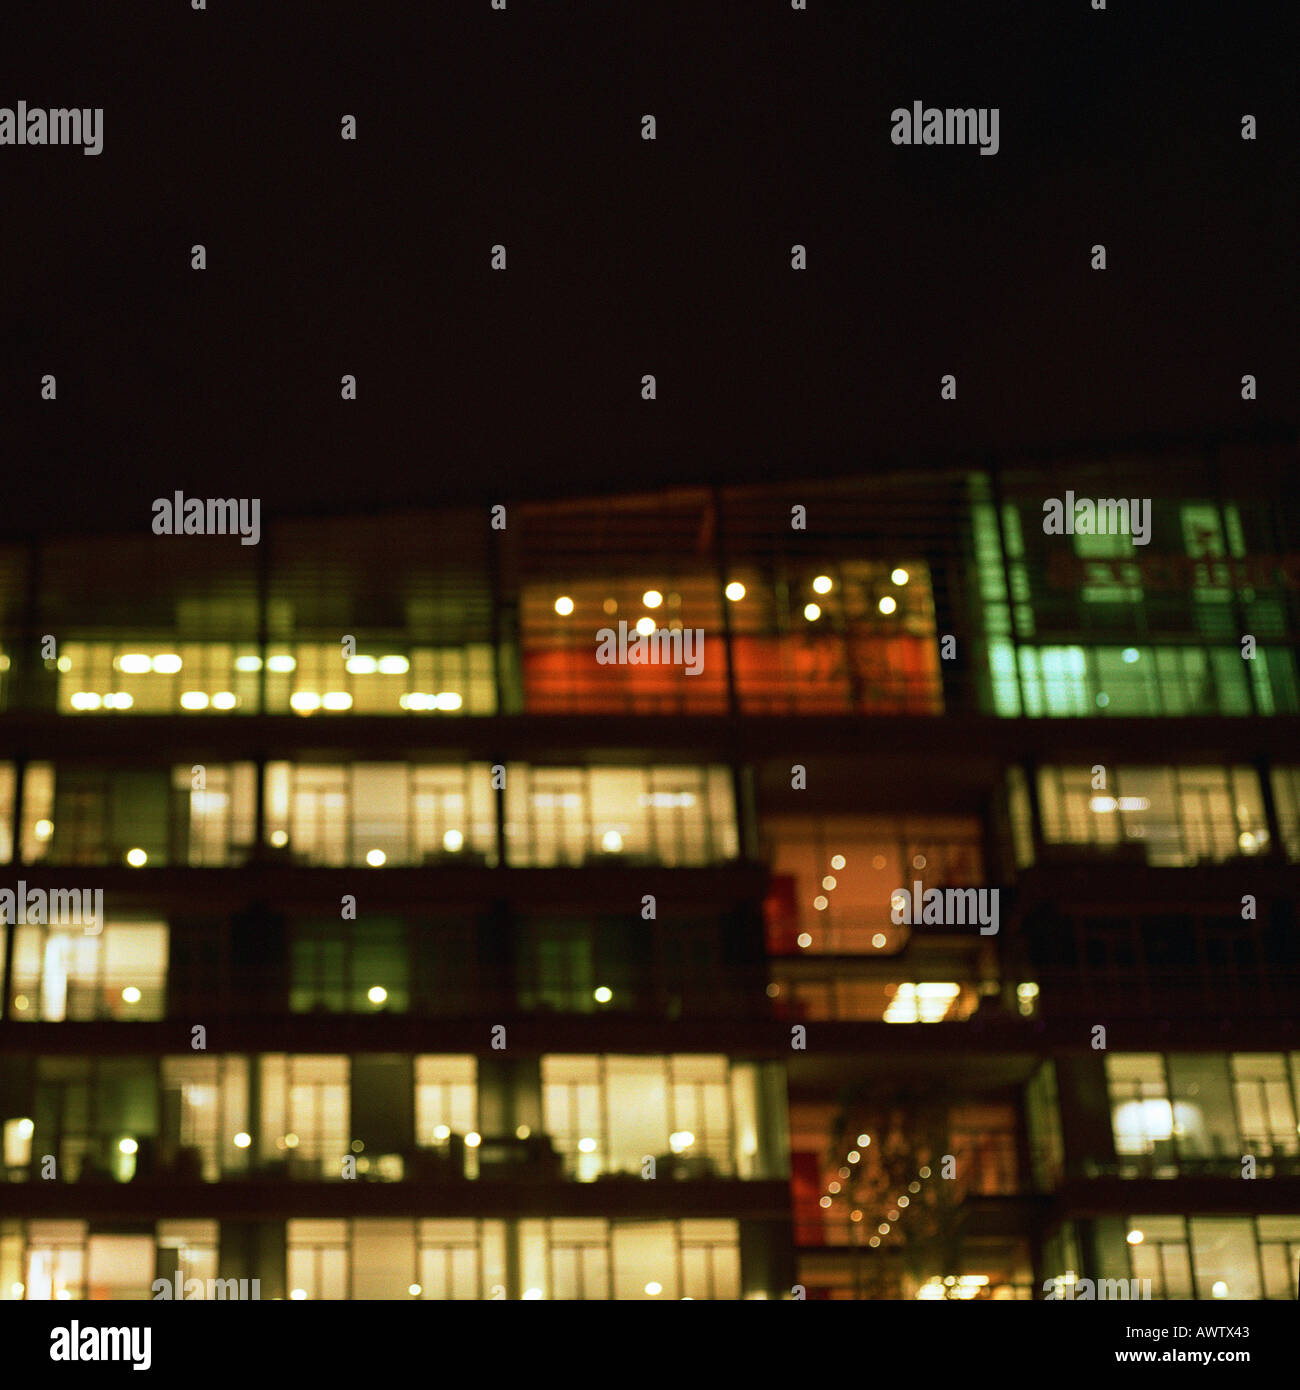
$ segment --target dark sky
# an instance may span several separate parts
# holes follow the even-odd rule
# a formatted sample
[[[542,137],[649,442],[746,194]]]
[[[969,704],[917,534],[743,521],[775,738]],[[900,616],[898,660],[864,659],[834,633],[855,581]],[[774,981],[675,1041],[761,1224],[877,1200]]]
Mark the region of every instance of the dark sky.
[[[1295,423],[1297,392],[1297,132],[1294,5],[1114,1],[1100,14],[1085,0],[842,3],[814,0],[799,14],[784,0],[654,0],[650,3],[457,0],[393,3],[210,0],[205,14],[181,0],[119,4],[4,2],[0,106],[104,106],[105,152],[0,147],[0,412],[8,529],[147,524],[154,495],[262,496],[264,509],[310,510],[822,474],[997,449]],[[1000,108],[1001,152],[891,145],[890,110],[918,99],[930,105]],[[41,373],[58,375],[58,402],[39,401]],[[1240,401],[1242,373],[1258,375],[1260,401]],[[1111,269],[1091,271],[1089,246],[1106,243]],[[342,373],[357,374],[359,401],[339,400]],[[207,245],[209,270],[189,270],[191,243]],[[958,376],[958,401],[939,401],[942,373]],[[509,270],[489,270],[492,243],[508,246]],[[793,242],[808,245],[809,270],[789,269]],[[338,138],[343,113],[358,117],[357,143]],[[640,400],[642,373],[657,375],[659,400]],[[1240,140],[1244,112],[1258,117],[1258,141]],[[639,138],[643,113],[657,116],[657,142]]]

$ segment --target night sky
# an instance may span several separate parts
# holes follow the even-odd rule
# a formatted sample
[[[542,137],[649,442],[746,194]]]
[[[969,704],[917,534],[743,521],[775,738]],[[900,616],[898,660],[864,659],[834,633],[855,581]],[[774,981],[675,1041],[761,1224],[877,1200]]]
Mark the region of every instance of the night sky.
[[[104,106],[104,150],[0,147],[0,265],[4,283],[0,370],[6,532],[147,524],[155,495],[261,496],[265,512],[335,510],[839,473],[1001,450],[1295,425],[1298,375],[1296,26],[1290,4],[1111,2],[1100,14],[1085,1],[809,3],[802,14],[783,0],[658,0],[643,4],[465,0],[395,4],[212,0],[117,4],[6,0],[0,36],[0,106]],[[1001,152],[891,145],[890,111],[912,104],[1000,108]],[[58,402],[39,400],[42,373],[58,376]],[[1240,400],[1242,373],[1258,376],[1260,400]],[[1110,269],[1089,269],[1092,243],[1107,245]],[[944,372],[958,376],[957,402],[938,399]],[[340,400],[342,373],[358,376],[358,401]],[[808,271],[790,270],[793,243],[808,246]],[[209,269],[190,270],[192,243],[207,246]],[[505,274],[488,268],[495,242],[509,251]],[[357,142],[339,139],[343,114],[358,117]],[[658,140],[640,139],[642,114],[657,116]],[[1242,114],[1257,116],[1258,140],[1240,139]],[[658,400],[639,398],[645,372],[657,375]]]

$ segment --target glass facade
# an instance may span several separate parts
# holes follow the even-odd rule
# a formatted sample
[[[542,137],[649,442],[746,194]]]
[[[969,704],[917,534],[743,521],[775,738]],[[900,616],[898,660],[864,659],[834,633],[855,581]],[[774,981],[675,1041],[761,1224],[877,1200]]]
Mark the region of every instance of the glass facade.
[[[1293,610],[1300,566],[1285,516],[1266,499],[1224,499],[1205,459],[1177,459],[1181,493],[1169,494],[1169,476],[1140,459],[1072,460],[1070,496],[1117,503],[1089,529],[1045,531],[1046,508],[1066,501],[1029,468],[941,474],[928,478],[925,508],[907,475],[795,488],[680,489],[666,495],[520,507],[504,531],[468,511],[270,523],[261,548],[221,548],[201,536],[163,553],[142,537],[6,546],[7,628],[61,634],[52,653],[5,646],[0,661],[0,706],[74,714],[258,714],[491,717],[498,714],[941,714],[963,709],[1014,718],[1297,714],[1300,707]],[[702,634],[704,662],[691,676],[679,665],[597,663],[600,633],[648,622],[654,629]],[[43,579],[33,612],[23,612],[24,576],[36,565]],[[971,632],[972,653],[941,651],[941,637]],[[120,580],[108,596],[97,579],[109,567]],[[1131,499],[1137,476],[1147,497]]]
[[[1044,767],[1037,778],[1043,842],[1105,850],[1126,848],[1138,851],[1148,865],[1181,867],[1263,854],[1269,849],[1270,836],[1257,774],[1250,767],[1125,767],[1112,770],[1077,767]]]
[[[116,920],[97,924],[100,930],[90,933],[85,926],[45,923],[15,927],[10,1009],[12,1018],[23,1021],[156,1020],[166,1016],[169,932],[167,923]]]
[[[1065,501],[1029,476],[1001,479],[1004,500],[998,506],[988,477],[976,474],[970,483],[972,543],[983,607],[992,712],[1007,717],[1161,716],[1283,714],[1300,711],[1293,623],[1297,556],[1281,552],[1276,515],[1268,505],[1163,498],[1164,483],[1145,478],[1151,530],[1144,541],[1133,535],[1132,524],[1100,534],[1048,534],[1044,530],[1046,504]],[[1129,499],[1132,476],[1120,465],[1109,469],[1081,467],[1075,475],[1079,498]],[[1252,636],[1255,648],[1246,656],[1241,635]]]
[[[1167,1177],[1202,1167],[1234,1173],[1249,1171],[1244,1159],[1253,1159],[1255,1168],[1286,1175],[1300,1170],[1300,1131],[1297,1127],[1300,1092],[1297,1088],[1299,1053],[1195,1054],[1111,1054],[1105,1059],[1115,1147],[1121,1175]]]
[[[1115,457],[1057,469],[1078,497],[1132,501],[1126,527],[1044,529],[1048,474],[1011,462],[838,481],[710,489],[512,507],[506,531],[474,511],[269,522],[260,547],[83,536],[0,546],[0,1046],[0,1298],[59,1298],[240,1297],[303,1299],[1019,1299],[1122,1279],[1165,1299],[1295,1298],[1300,1236],[1289,1185],[1300,1163],[1300,1058],[1286,1029],[1300,1004],[1294,866],[1300,858],[1295,514],[1288,500],[1224,492],[1226,462]],[[949,913],[895,922],[898,891],[929,898],[990,894],[997,930]],[[124,1222],[111,1197],[140,1188],[150,1219]],[[38,1218],[21,1199],[36,1181],[60,1195]]]

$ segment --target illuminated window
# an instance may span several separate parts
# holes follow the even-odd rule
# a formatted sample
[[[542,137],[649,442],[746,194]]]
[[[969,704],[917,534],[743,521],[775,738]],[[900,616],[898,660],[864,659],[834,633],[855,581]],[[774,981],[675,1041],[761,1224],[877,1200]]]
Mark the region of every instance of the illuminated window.
[[[556,1150],[564,1157],[567,1174],[585,1182],[605,1173],[641,1174],[645,1156],[656,1158],[657,1176],[757,1176],[762,1168],[756,1070],[729,1064],[723,1056],[679,1055],[670,1057],[547,1056],[542,1059],[543,1122]]]
[[[242,862],[252,844],[255,799],[253,763],[205,764],[197,772],[193,766],[121,768],[35,763],[28,765],[24,791],[23,851],[26,861],[73,865],[125,865],[130,851],[141,850],[149,867],[177,863],[198,866],[221,866]]]
[[[1106,1063],[1116,1153],[1121,1156],[1130,1155],[1154,1156],[1167,1165],[1173,1164],[1175,1113],[1170,1101],[1163,1059],[1160,1054],[1107,1054]],[[1178,1117],[1180,1123],[1191,1118],[1187,1113]]]
[[[317,1180],[343,1178],[343,1159],[351,1151],[349,1058],[342,1056],[275,1055],[260,1057],[262,1109],[257,1131],[260,1157],[264,1162],[282,1161],[289,1175]],[[286,1148],[285,1135],[296,1135],[296,1143]]]
[[[249,713],[257,711],[257,676],[249,670],[258,650],[252,643],[210,642],[197,643],[166,638],[136,640],[129,639],[62,642],[58,662],[58,708],[61,713],[132,714],[176,714],[186,709],[219,712]]]
[[[473,1056],[425,1055],[415,1058],[416,1098],[416,1143],[424,1148],[445,1142],[452,1134],[462,1136],[478,1130],[477,1062]]]
[[[949,1118],[952,1149],[965,1191],[987,1196],[1016,1194],[1020,1187],[1017,1116],[1013,1107],[1002,1105],[965,1105],[952,1108]]]
[[[1205,861],[1215,862],[1265,852],[1269,837],[1256,773],[1249,767],[1110,768],[1105,790],[1094,789],[1090,768],[1042,768],[1038,776],[1043,838],[1049,844],[1108,846],[1132,845],[1151,866],[1183,866]]]
[[[314,643],[300,642],[270,643],[265,668],[268,712],[326,714],[417,715],[432,719],[468,714],[485,715],[496,713],[496,693],[491,646],[485,642],[456,647],[411,646],[405,641],[384,643],[366,639],[353,656],[345,656],[338,641]]]
[[[1180,1161],[1221,1160],[1239,1161],[1241,1153],[1251,1151],[1240,1146],[1229,1080],[1227,1060],[1222,1054],[1170,1054],[1167,1059],[1173,1122],[1172,1130],[1173,1150]]]
[[[287,1224],[287,1296],[307,1300],[385,1299],[455,1301],[515,1298],[527,1300],[676,1300],[680,1298],[734,1300],[742,1296],[738,1223],[733,1220],[690,1219],[652,1222],[590,1218],[523,1219],[516,1223],[508,1243],[506,1222],[498,1219],[288,1220]]]
[[[1231,1055],[1232,1094],[1240,1128],[1239,1142],[1225,1145],[1227,1153],[1252,1153],[1262,1160],[1276,1156],[1293,1157],[1300,1153],[1300,1134],[1297,1130],[1296,1090],[1284,1053]],[[1224,1085],[1224,1110],[1231,1116]]]
[[[739,851],[730,774],[723,767],[587,768],[544,768],[510,764],[506,779],[506,834],[510,862],[517,866],[546,867],[557,865],[707,865],[734,858]]]
[[[185,862],[192,866],[224,866],[243,862],[251,849],[254,836],[255,799],[255,766],[251,763],[241,763],[228,766],[204,765],[201,775],[195,774],[192,767],[173,768],[173,804],[179,824],[188,827],[188,850]]]
[[[30,1301],[51,1301],[65,1299],[80,1301],[86,1298],[86,1267],[87,1223],[83,1221],[31,1221],[27,1227],[27,1250],[24,1282],[26,1299]]]
[[[7,863],[13,858],[13,806],[15,779],[13,764],[0,762],[0,854]],[[33,820],[33,833],[35,828],[35,821]]]
[[[829,591],[814,588],[819,569],[795,576],[789,562],[772,557],[770,572],[757,568],[743,571],[747,597],[730,608],[737,687],[743,709],[753,713],[941,713],[942,692],[929,568],[916,558],[903,556],[908,582],[899,586],[892,575],[901,568],[895,562],[846,559],[837,564]]]
[[[1152,1298],[1190,1300],[1198,1296],[1194,1290],[1186,1222],[1183,1216],[1136,1215],[1127,1220],[1128,1233],[1141,1232],[1141,1242],[1126,1243],[1132,1276],[1140,1280],[1150,1280]]]
[[[34,1127],[32,1150],[36,1165],[43,1154],[54,1154],[61,1180],[73,1182],[92,1177],[100,1181],[130,1182],[133,1178],[152,1179],[158,1172],[159,1101],[155,1063],[147,1058],[115,1057],[38,1057],[33,1115]]]
[[[155,1277],[166,1279],[172,1286],[172,1298],[176,1297],[175,1279],[178,1274],[183,1298],[207,1299],[210,1291],[217,1296],[210,1282],[218,1278],[219,1222],[203,1220],[167,1220],[157,1222]],[[189,1284],[191,1280],[198,1281],[200,1289]]]
[[[1259,1300],[1262,1294],[1254,1219],[1250,1217],[1224,1217],[1194,1216],[1188,1220],[1197,1298],[1201,1300]]]
[[[249,1150],[232,1145],[231,1136],[250,1131],[247,1058],[239,1056],[211,1057],[179,1057],[162,1059],[163,1129],[160,1139],[160,1158],[165,1168],[179,1178],[214,1182],[223,1177],[247,1172],[250,1163]]]
[[[1292,863],[1300,862],[1300,768],[1292,767],[1273,768],[1271,777],[1280,831],[1287,859]]]
[[[1300,1268],[1300,1216],[1262,1216],[1256,1217],[1260,1262],[1263,1269],[1265,1298],[1293,1301],[1297,1298],[1297,1272]]]
[[[874,938],[884,933],[886,950],[898,950],[909,931],[891,921],[891,894],[920,880],[925,888],[978,887],[985,882],[979,823],[965,817],[836,817],[763,819],[764,857],[772,866],[772,885],[765,908],[770,953],[792,955],[802,934],[811,936],[806,953],[878,953]],[[816,901],[825,898],[825,908],[816,909]]]
[[[1044,536],[1039,500],[1005,503],[999,520],[985,479],[972,481],[972,528],[989,670],[988,704],[998,715],[1042,717],[1117,715],[1269,714],[1296,711],[1300,699],[1294,654],[1287,649],[1286,601],[1271,577],[1277,564],[1249,560],[1252,553],[1267,549],[1268,523],[1256,516],[1247,525],[1236,505],[1167,504],[1165,515],[1177,514],[1177,533],[1155,535],[1156,546],[1174,541],[1173,555],[1138,545],[1126,534]],[[1070,646],[1042,645],[1035,640],[1038,629],[1075,635]],[[1259,644],[1253,660],[1242,662],[1239,638],[1248,630]],[[1097,481],[1095,496],[1115,496],[1119,486]],[[1145,635],[1140,645],[1130,639],[1137,629]],[[1247,529],[1256,537],[1248,549]]]
[[[154,1237],[150,1235],[91,1234],[88,1241],[87,1298],[93,1300],[143,1301],[152,1298],[156,1251]]]
[[[294,923],[291,944],[290,1009],[296,1013],[315,1011],[373,1013],[379,1004],[391,1012],[404,1012],[410,1007],[409,976],[410,948],[405,921],[394,917],[367,917],[356,920],[314,919]],[[384,992],[380,999],[371,994],[376,988]]]
[[[158,1020],[165,1016],[169,931],[166,923],[117,921],[99,924],[101,931],[88,935],[84,925],[15,925],[14,973],[10,999],[11,1018],[20,1021]]]
[[[351,1242],[348,1222],[344,1220],[298,1220],[286,1222],[286,1291],[290,1298],[304,1298],[312,1300],[346,1300],[352,1297],[350,1284]]]
[[[417,1266],[416,1223],[410,1219],[362,1219],[351,1222],[351,1298],[359,1301],[410,1298],[408,1291],[415,1277]]]
[[[415,766],[403,763],[299,764],[272,762],[266,769],[266,821],[269,844],[297,862],[328,866],[380,864],[490,864],[496,861],[495,803],[488,764]]]
[[[495,1296],[504,1296],[507,1284],[505,1222],[491,1220],[421,1220],[416,1222],[419,1296],[425,1300],[448,1301],[491,1299]]]
[[[742,1296],[737,1222],[728,1220],[624,1221],[558,1219],[521,1221],[518,1226],[519,1284],[536,1298],[635,1301],[693,1299],[735,1300]]]

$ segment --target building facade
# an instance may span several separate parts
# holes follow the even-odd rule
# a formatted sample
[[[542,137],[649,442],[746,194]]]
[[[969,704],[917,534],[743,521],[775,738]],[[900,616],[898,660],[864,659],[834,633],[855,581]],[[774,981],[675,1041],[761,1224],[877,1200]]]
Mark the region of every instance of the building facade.
[[[7,859],[0,1035],[0,1298],[139,1298],[255,1287],[263,1299],[1034,1298],[1123,1283],[1163,1299],[1296,1298],[1300,1244],[1300,996],[1296,912],[1300,830],[1300,514],[1286,490],[1294,443],[1255,440],[910,469],[853,479],[377,516],[263,519],[258,545],[202,534],[13,538],[0,545],[0,851]]]

